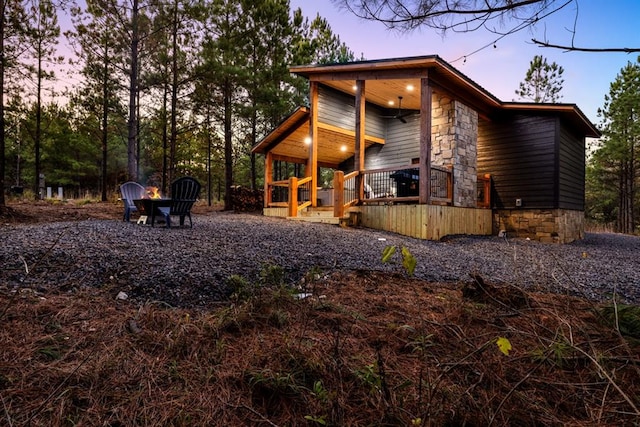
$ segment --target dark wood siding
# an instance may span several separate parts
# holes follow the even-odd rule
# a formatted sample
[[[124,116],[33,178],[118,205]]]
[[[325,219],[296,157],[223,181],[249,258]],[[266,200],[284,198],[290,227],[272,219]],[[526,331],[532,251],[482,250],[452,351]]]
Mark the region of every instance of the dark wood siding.
[[[492,203],[495,208],[516,208],[516,199],[522,199],[522,208],[557,208],[557,160],[556,137],[558,121],[555,117],[512,115],[499,118],[489,122],[485,120],[479,120],[478,153],[478,174],[490,173],[493,181]]]
[[[585,138],[577,135],[562,122],[559,127],[559,200],[558,207],[563,209],[584,210],[585,172]]]
[[[375,169],[406,166],[411,164],[412,159],[419,158],[420,154],[419,136],[420,134],[420,114],[413,114],[405,117],[406,123],[402,123],[399,119],[386,119],[387,127],[386,142],[384,146],[376,145],[372,146],[366,151],[365,162],[366,169]]]

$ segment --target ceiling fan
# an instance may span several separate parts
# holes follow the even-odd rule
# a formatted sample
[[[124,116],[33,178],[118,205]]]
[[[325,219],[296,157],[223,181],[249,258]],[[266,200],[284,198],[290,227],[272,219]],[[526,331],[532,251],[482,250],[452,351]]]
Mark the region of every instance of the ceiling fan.
[[[382,116],[382,118],[389,119],[397,119],[401,121],[403,123],[408,123],[405,119],[405,117],[415,114],[415,112],[408,110],[407,110],[403,112],[402,109],[402,101],[403,97],[402,96],[398,96],[398,110],[396,114],[395,115],[387,116]]]

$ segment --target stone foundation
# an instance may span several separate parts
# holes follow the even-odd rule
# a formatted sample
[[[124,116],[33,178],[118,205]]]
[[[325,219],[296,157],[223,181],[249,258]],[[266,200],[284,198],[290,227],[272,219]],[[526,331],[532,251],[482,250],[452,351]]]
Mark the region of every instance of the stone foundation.
[[[584,211],[553,209],[546,210],[542,209],[520,209],[518,210],[495,210],[493,214],[494,233],[498,234],[502,230],[506,231],[507,236],[527,238],[545,243],[569,243],[575,240],[584,238]]]

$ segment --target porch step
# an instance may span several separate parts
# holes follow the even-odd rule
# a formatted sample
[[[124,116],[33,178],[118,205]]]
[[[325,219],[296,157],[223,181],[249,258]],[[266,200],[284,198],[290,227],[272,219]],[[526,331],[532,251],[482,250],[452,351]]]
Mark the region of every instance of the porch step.
[[[301,212],[299,216],[295,217],[287,217],[287,219],[310,222],[332,224],[340,225],[346,227],[354,225],[359,225],[359,210],[351,208],[344,217],[341,218],[333,216],[333,207],[316,207],[307,209]]]
[[[340,218],[335,217],[331,216],[330,217],[326,216],[300,216],[296,217],[287,217],[287,219],[306,222],[320,223],[333,224],[340,224]]]

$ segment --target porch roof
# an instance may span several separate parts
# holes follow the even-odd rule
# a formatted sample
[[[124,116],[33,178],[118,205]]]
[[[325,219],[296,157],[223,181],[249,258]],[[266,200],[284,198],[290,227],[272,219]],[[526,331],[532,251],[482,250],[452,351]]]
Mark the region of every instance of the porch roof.
[[[601,136],[599,131],[575,104],[528,103],[518,102],[503,102],[458,70],[436,55],[414,57],[361,61],[346,63],[294,66],[290,68],[291,72],[348,94],[353,94],[356,80],[366,80],[366,101],[389,109],[389,102],[397,99],[399,95],[403,97],[402,104],[405,109],[420,110],[420,79],[427,76],[434,92],[442,91],[448,93],[474,109],[486,120],[507,111],[533,112],[555,114],[566,120],[585,136],[597,138]]]
[[[310,113],[309,108],[301,106],[281,122],[277,127],[254,146],[252,150],[253,153],[264,154],[269,151],[273,154],[275,159],[285,160],[295,162],[305,162],[309,156],[309,147],[305,140],[309,135],[309,121]],[[318,122],[318,165],[326,167],[336,167],[344,161],[354,156],[354,145],[355,131],[320,122]],[[366,147],[376,144],[384,144],[386,140],[365,134],[365,143]]]

